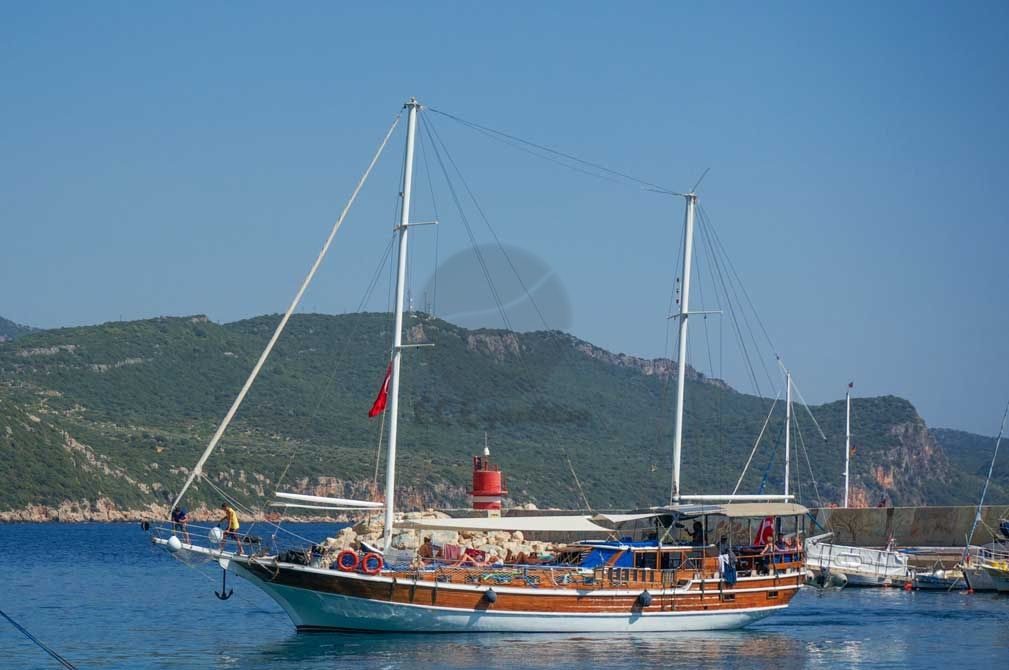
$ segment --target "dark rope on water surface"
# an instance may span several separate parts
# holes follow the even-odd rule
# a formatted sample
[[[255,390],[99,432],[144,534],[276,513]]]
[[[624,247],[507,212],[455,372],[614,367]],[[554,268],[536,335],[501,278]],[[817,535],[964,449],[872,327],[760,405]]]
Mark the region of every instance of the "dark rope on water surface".
[[[3,611],[0,609],[0,615],[13,625],[17,630],[51,656],[65,668],[72,670],[77,670],[75,666],[52,649],[43,643],[30,632],[18,623]]]

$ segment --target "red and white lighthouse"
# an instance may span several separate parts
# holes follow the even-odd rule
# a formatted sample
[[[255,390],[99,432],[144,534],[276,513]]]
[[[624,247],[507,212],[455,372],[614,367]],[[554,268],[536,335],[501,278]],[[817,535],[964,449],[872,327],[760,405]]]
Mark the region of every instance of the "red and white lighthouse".
[[[492,465],[489,458],[490,454],[489,448],[485,445],[483,455],[473,457],[473,473],[471,494],[473,502],[473,509],[486,511],[489,516],[500,516],[502,505],[502,496],[508,493],[504,487],[503,474],[498,465]]]

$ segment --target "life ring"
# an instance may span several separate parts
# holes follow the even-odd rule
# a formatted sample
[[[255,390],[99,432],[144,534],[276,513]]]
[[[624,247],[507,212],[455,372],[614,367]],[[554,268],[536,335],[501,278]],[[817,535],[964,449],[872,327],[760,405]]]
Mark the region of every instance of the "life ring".
[[[336,563],[339,570],[348,572],[353,571],[357,568],[360,562],[358,555],[355,551],[348,549],[340,551],[336,558]]]
[[[365,574],[374,575],[380,572],[383,566],[383,560],[381,555],[373,552],[369,552],[363,556],[360,562],[360,570]]]

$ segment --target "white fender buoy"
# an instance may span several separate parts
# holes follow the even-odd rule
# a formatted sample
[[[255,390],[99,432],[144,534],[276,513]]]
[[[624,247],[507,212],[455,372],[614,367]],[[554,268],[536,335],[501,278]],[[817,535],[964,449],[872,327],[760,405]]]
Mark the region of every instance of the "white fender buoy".
[[[167,548],[169,552],[174,553],[179,552],[182,548],[182,544],[179,538],[173,535],[168,539],[167,544]]]
[[[223,531],[218,527],[214,527],[210,529],[208,536],[210,542],[215,544],[220,543],[223,537]]]

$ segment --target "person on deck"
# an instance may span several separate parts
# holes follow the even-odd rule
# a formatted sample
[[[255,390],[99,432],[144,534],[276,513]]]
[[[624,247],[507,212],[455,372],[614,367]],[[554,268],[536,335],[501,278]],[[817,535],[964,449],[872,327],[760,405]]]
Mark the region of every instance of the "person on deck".
[[[704,530],[702,524],[698,521],[693,522],[692,534],[692,538],[691,542],[693,546],[704,546]]]
[[[759,570],[761,574],[769,574],[776,547],[773,532],[767,538],[764,546],[759,555],[761,557],[758,562]]]
[[[417,552],[418,557],[427,562],[435,558],[436,552],[429,536],[424,538],[422,543]]]
[[[188,531],[188,521],[187,510],[183,507],[176,506],[178,507],[173,508],[171,516],[174,531],[181,532],[184,537],[187,544],[191,543]]]
[[[218,522],[227,522],[227,527],[223,534],[220,546],[222,550],[226,541],[230,538],[234,539],[237,545],[239,555],[244,555],[243,546],[238,531],[240,527],[236,510],[230,506],[225,502],[220,506],[224,511],[224,515]]]

